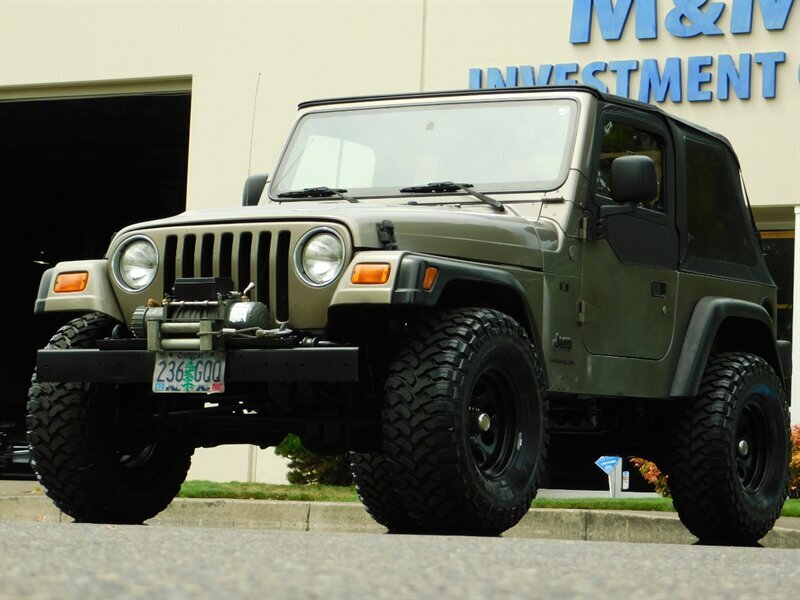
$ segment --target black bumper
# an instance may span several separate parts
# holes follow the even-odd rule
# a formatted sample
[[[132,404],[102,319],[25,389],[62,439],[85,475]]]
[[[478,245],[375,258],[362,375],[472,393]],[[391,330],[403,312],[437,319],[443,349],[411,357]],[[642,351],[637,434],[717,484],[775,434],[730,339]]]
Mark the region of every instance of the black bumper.
[[[359,380],[358,347],[314,347],[308,348],[274,349],[230,349],[226,351],[226,382],[355,382]],[[41,382],[90,382],[123,383],[150,382],[153,377],[155,354],[146,350],[52,349],[38,350],[37,359],[37,375]]]

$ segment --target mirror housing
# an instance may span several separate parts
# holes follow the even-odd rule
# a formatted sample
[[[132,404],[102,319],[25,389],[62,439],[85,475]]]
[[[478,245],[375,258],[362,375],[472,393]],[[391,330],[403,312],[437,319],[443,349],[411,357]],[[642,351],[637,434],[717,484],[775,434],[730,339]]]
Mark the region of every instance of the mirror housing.
[[[268,174],[256,174],[248,177],[245,182],[243,191],[242,206],[253,206],[257,205],[268,179]]]
[[[655,165],[651,158],[643,155],[629,155],[616,158],[611,164],[611,179],[612,199],[619,204],[631,204],[636,205],[654,199],[658,194],[658,188]]]

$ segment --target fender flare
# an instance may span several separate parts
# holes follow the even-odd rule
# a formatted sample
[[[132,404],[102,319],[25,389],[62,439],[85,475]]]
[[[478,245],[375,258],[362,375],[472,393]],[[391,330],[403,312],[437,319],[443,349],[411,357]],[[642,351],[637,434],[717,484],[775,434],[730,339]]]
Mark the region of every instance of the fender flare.
[[[393,305],[404,305],[432,307],[438,305],[444,291],[449,283],[457,281],[472,281],[506,288],[520,300],[526,321],[519,324],[529,333],[532,342],[543,361],[543,348],[535,317],[531,311],[524,288],[514,276],[507,272],[491,266],[469,263],[437,257],[408,254],[401,259],[391,301]],[[438,275],[432,288],[428,291],[423,288],[425,273],[428,267],[438,268]]]
[[[708,359],[720,328],[725,320],[730,318],[743,319],[757,323],[770,339],[766,342],[762,339],[765,349],[761,354],[768,354],[764,358],[775,370],[779,378],[784,379],[780,356],[772,331],[772,322],[765,308],[758,304],[738,299],[710,296],[701,298],[696,304],[686,331],[682,348],[670,392],[670,397],[693,397],[698,393]]]

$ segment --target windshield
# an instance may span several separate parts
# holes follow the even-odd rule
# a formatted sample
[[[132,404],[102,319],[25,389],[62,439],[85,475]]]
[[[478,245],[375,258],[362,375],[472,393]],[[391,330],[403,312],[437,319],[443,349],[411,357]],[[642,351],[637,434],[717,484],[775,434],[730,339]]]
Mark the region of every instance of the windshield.
[[[566,176],[575,128],[577,104],[569,100],[528,100],[482,102],[342,110],[307,114],[299,121],[278,166],[271,189],[272,195],[310,188],[326,187],[345,190],[353,197],[399,195],[401,188],[442,181],[468,182],[484,192],[541,191],[558,187]]]

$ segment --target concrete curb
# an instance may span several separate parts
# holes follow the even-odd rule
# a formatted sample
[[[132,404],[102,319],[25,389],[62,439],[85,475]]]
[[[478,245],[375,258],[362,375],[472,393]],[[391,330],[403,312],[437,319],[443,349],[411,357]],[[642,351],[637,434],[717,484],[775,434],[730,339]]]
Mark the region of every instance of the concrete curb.
[[[208,499],[175,499],[167,509],[146,523],[163,526],[214,527],[321,532],[381,533],[387,530],[374,522],[361,505],[353,503],[303,502],[258,500]],[[505,537],[644,543],[691,544],[697,541],[683,526],[675,513],[550,509],[532,509],[519,524],[505,533]],[[71,518],[59,511],[46,496],[12,496],[0,498],[0,521],[70,522]],[[763,546],[773,548],[800,548],[800,529],[777,526],[761,542]]]

